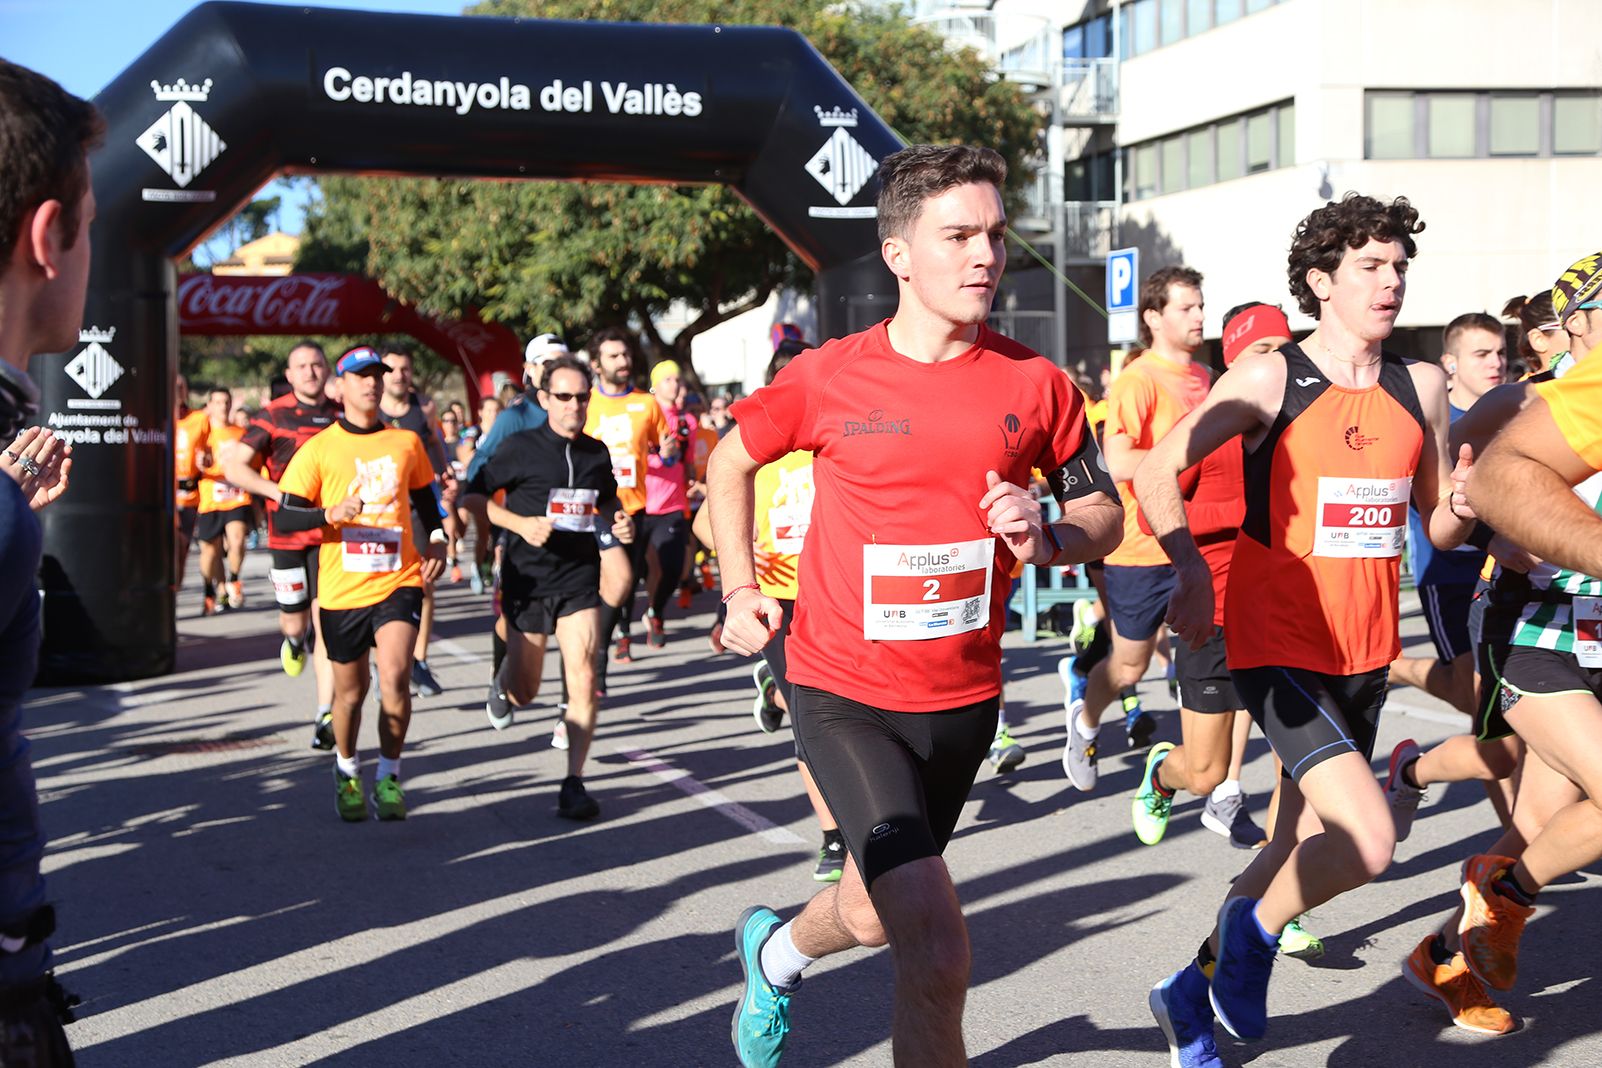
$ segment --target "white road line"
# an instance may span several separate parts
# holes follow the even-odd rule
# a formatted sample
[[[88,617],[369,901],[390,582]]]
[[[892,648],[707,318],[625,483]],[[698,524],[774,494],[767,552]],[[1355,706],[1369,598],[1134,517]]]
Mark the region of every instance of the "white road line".
[[[1416,703],[1406,698],[1398,698],[1394,691],[1386,699],[1386,708],[1395,708],[1412,717],[1457,728],[1466,734],[1473,725],[1469,717],[1459,712],[1450,712]]]
[[[647,770],[701,804],[739,824],[768,842],[779,845],[805,845],[804,840],[696,779],[687,772],[672,766],[644,750],[620,748],[616,750],[633,764]]]
[[[442,650],[461,663],[473,664],[482,662],[484,658],[480,655],[473,652],[454,640],[437,637],[431,638],[430,647]]]

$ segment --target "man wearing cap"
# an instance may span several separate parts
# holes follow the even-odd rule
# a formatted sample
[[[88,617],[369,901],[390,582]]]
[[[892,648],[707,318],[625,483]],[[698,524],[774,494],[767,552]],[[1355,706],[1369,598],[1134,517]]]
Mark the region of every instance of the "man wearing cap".
[[[654,451],[664,459],[676,459],[679,454],[679,441],[669,430],[666,418],[652,395],[632,386],[632,377],[638,356],[638,343],[632,333],[620,327],[606,327],[591,337],[589,347],[597,374],[594,395],[589,406],[584,432],[608,445],[620,502],[640,530],[647,508],[646,478],[647,458]],[[634,593],[638,578],[644,574],[646,537],[637,537],[631,549],[632,575],[615,604],[603,587],[602,639],[597,654],[597,688],[605,690],[606,648],[615,629],[619,634],[616,658],[621,662],[632,661],[629,631],[634,609]]]
[[[385,425],[379,409],[386,366],[375,350],[364,346],[349,350],[338,363],[344,414],[333,426],[309,440],[294,456],[279,483],[278,528],[287,531],[321,528],[319,608],[322,640],[333,668],[336,810],[349,823],[367,819],[368,809],[362,794],[356,745],[362,705],[369,687],[369,652],[376,649],[381,705],[379,725],[380,755],[371,800],[380,820],[403,820],[408,812],[399,777],[400,761],[411,713],[410,683],[424,584],[436,580],[444,569],[445,547],[432,466],[418,434]],[[410,532],[414,514],[428,530],[426,557],[419,554]]]
[[[647,640],[652,647],[665,645],[664,609],[682,577],[689,534],[688,470],[681,460],[687,450],[693,426],[679,405],[684,389],[679,363],[666,358],[653,366],[650,375],[651,389],[677,447],[669,453],[660,450],[648,454],[646,469],[646,511],[644,531],[646,546],[648,607],[646,612]]]
[[[1234,437],[1179,476],[1192,534],[1212,576],[1215,601],[1211,632],[1199,649],[1180,642],[1175,658],[1181,710],[1181,745],[1164,742],[1152,748],[1132,803],[1132,821],[1138,837],[1147,845],[1156,845],[1164,835],[1176,792],[1181,788],[1206,800],[1201,818],[1204,825],[1242,849],[1256,849],[1266,840],[1247,812],[1239,781],[1242,753],[1250,720],[1237,714],[1242,708],[1226,663],[1224,629],[1224,593],[1236,537],[1245,514],[1244,461],[1240,437]],[[1226,370],[1242,355],[1272,352],[1291,341],[1287,318],[1278,307],[1254,302],[1229,310],[1223,321],[1223,348]],[[1139,517],[1143,533],[1151,534],[1144,515]]]

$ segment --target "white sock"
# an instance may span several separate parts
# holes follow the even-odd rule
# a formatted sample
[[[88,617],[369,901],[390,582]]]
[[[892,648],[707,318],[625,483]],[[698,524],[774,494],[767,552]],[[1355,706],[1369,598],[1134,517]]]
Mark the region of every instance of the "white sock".
[[[319,719],[322,715],[331,713],[332,707],[332,703],[328,704],[319,704],[317,707]]]
[[[1238,796],[1242,792],[1239,780],[1225,779],[1211,792],[1211,801],[1220,802],[1232,796]]]
[[[801,972],[816,959],[808,957],[797,950],[791,936],[793,921],[784,924],[771,934],[762,948],[760,962],[764,976],[770,984],[778,988],[790,988],[800,981]]]
[[[336,764],[340,772],[347,777],[355,778],[359,776],[360,766],[359,756],[353,755],[348,758],[336,752]]]
[[[1097,738],[1099,731],[1099,725],[1095,727],[1090,727],[1085,724],[1082,715],[1083,707],[1082,702],[1072,718],[1075,731],[1083,740],[1093,741]]]
[[[391,776],[399,777],[401,758],[390,758],[380,755],[377,765],[376,780],[382,780]]]

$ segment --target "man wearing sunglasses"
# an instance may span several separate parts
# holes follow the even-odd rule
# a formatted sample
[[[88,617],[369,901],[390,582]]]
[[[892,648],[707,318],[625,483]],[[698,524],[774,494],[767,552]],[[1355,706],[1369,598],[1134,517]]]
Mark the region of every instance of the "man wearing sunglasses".
[[[569,697],[564,715],[567,742],[567,775],[560,786],[557,814],[565,819],[588,820],[599,814],[599,806],[584,790],[582,773],[597,719],[594,658],[601,641],[600,589],[602,553],[624,553],[634,538],[633,524],[620,503],[609,450],[603,443],[583,433],[592,387],[589,368],[568,354],[544,362],[535,397],[549,418],[543,425],[508,436],[470,479],[468,493],[487,498],[489,519],[510,534],[501,570],[501,609],[506,631],[506,655],[489,688],[485,710],[497,730],[511,723],[513,707],[531,702],[538,692],[547,642],[554,633],[560,647]],[[505,490],[505,505],[496,503],[491,494]]]

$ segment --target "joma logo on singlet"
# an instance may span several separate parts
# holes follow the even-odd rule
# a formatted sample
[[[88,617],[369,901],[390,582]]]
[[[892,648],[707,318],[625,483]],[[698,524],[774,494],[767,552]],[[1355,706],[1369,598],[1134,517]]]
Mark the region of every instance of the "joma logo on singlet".
[[[910,435],[910,419],[886,419],[882,409],[875,409],[869,412],[866,421],[847,420],[843,421],[843,436],[847,437],[870,434],[895,434]]]

